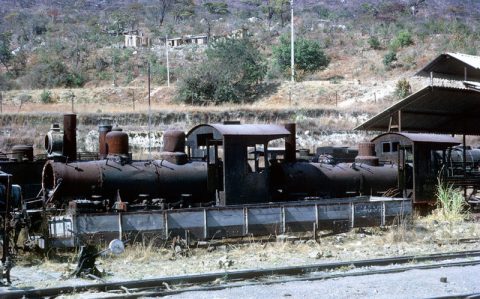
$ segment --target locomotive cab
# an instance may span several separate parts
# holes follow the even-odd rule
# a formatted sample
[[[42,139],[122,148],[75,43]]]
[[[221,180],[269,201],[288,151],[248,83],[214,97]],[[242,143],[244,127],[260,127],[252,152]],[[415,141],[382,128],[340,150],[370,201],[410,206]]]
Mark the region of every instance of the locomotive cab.
[[[221,124],[204,124],[194,127],[187,135],[187,152],[191,160],[200,159],[208,162],[208,182],[209,190],[214,190],[218,206],[266,202],[270,201],[270,179],[269,150],[268,145],[270,141],[290,136],[290,132],[284,126],[261,124],[257,125],[249,124],[242,125],[237,122],[228,122]]]

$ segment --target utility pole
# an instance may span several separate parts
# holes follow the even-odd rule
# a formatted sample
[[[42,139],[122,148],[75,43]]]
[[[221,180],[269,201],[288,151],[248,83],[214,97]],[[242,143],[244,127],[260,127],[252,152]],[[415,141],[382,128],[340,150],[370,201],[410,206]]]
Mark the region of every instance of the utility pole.
[[[296,81],[295,80],[294,75],[295,77],[294,68],[295,63],[294,56],[294,21],[293,19],[294,15],[294,11],[293,7],[294,3],[293,4],[294,0],[290,0],[291,12],[291,81],[292,83]]]
[[[150,85],[151,77],[150,62],[148,62],[148,152],[149,152],[148,156],[148,160],[151,160],[151,90]]]
[[[166,36],[165,43],[166,53],[166,57],[167,73],[167,86],[170,87],[170,79],[169,62],[169,58],[168,41],[168,36]]]

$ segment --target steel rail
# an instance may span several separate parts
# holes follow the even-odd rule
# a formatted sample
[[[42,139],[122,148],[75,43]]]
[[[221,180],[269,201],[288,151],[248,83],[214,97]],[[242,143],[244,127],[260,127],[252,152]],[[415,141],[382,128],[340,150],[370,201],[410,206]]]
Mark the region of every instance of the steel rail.
[[[308,274],[315,272],[329,271],[349,267],[359,268],[361,267],[384,266],[396,264],[404,264],[414,262],[437,261],[463,258],[480,257],[480,250],[474,251],[467,251],[447,253],[439,253],[426,255],[393,257],[387,258],[340,262],[325,263],[312,265],[291,266],[285,267],[261,269],[254,269],[218,272],[212,273],[187,275],[140,280],[102,283],[60,287],[0,292],[0,298],[8,299],[13,298],[51,297],[71,293],[79,293],[89,291],[98,291],[103,292],[115,290],[136,289],[142,289],[160,287],[165,285],[188,284],[196,284],[211,283],[218,279],[230,281],[254,279],[271,276],[296,276]],[[306,281],[313,278],[305,277]],[[426,267],[436,265],[427,265]],[[472,261],[480,263],[480,261]]]
[[[122,289],[126,292],[132,291],[132,293],[125,293],[109,296],[102,296],[102,299],[127,298],[131,298],[131,299],[144,297],[163,296],[173,295],[188,292],[211,291],[223,290],[230,288],[279,284],[294,282],[311,281],[325,280],[337,278],[364,276],[379,274],[381,275],[398,273],[413,270],[426,270],[439,268],[472,266],[476,265],[480,265],[480,260],[476,260],[474,261],[457,262],[447,263],[439,263],[427,265],[420,265],[410,266],[388,269],[376,269],[357,272],[351,272],[330,274],[314,276],[308,276],[284,279],[260,281],[255,281],[244,283],[236,283],[190,288],[186,287],[172,290],[159,290],[151,291],[148,289],[138,290],[130,289]],[[480,294],[471,294],[466,297],[449,296],[443,298],[480,298]]]

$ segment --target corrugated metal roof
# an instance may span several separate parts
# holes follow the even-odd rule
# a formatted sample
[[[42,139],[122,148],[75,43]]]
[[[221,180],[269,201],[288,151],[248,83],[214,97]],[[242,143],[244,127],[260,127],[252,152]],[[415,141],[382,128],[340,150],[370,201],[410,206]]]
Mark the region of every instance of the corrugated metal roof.
[[[460,80],[465,80],[465,75],[468,81],[480,81],[480,56],[477,56],[459,53],[445,53],[438,56],[418,72],[415,75],[419,76],[430,77],[430,73],[433,73],[433,77],[437,77],[450,78]]]
[[[217,130],[224,136],[230,135],[253,136],[273,136],[284,137],[290,135],[289,131],[285,129],[285,127],[280,125],[264,124],[211,124],[209,125]]]
[[[388,131],[391,116],[395,122],[398,117],[398,111],[401,111],[401,131],[412,132],[478,135],[480,135],[480,92],[473,89],[461,89],[449,87],[442,87],[428,86],[423,89],[398,102],[356,128],[357,130]]]
[[[390,134],[394,134],[403,136],[407,138],[413,142],[430,143],[441,143],[455,145],[462,144],[458,140],[453,137],[449,135],[439,134],[416,133],[400,132],[389,132],[380,135],[371,140],[373,141],[385,135]]]

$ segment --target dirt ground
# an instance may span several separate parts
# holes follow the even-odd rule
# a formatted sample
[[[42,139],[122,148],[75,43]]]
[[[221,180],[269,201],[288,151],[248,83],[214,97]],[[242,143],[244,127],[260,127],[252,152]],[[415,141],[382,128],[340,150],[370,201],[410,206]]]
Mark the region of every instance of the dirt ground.
[[[284,236],[277,236],[277,242],[262,242],[253,240],[242,244],[217,245],[201,248],[191,248],[181,253],[175,253],[168,244],[164,247],[157,247],[150,244],[138,244],[127,247],[125,252],[119,256],[107,255],[97,259],[97,268],[103,272],[105,281],[119,281],[198,273],[214,272],[243,269],[255,269],[338,261],[344,261],[407,255],[417,255],[433,253],[472,250],[478,249],[480,242],[480,223],[472,221],[453,223],[442,222],[426,218],[418,218],[411,224],[381,228],[356,229],[346,233],[331,235],[323,232],[317,242],[311,239],[297,239]],[[12,286],[0,290],[24,288],[33,288],[93,283],[91,279],[67,278],[77,265],[74,253],[69,253],[58,253],[49,258],[43,258],[35,255],[19,256],[16,265],[12,270]]]

